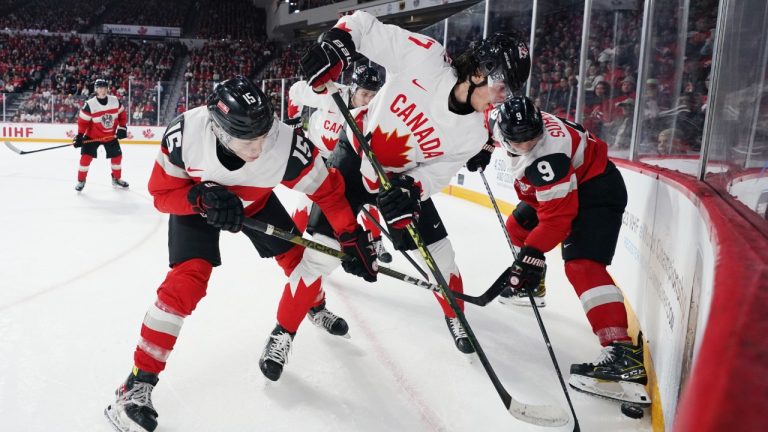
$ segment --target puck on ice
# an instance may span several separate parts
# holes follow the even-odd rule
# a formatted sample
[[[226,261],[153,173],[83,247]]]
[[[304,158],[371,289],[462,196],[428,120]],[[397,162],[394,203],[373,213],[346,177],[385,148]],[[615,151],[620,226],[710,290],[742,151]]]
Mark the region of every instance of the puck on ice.
[[[642,407],[628,402],[621,403],[621,412],[626,416],[635,419],[640,419],[644,416],[644,412]]]

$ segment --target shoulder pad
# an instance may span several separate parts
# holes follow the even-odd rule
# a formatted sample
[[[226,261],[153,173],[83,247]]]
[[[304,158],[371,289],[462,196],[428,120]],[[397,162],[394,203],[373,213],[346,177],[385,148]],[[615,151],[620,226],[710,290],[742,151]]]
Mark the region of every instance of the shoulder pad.
[[[168,153],[170,162],[182,169],[185,169],[185,165],[182,156],[182,143],[184,124],[184,114],[178,116],[170,122],[164,133],[160,144],[165,147]]]
[[[541,157],[532,162],[525,170],[525,177],[535,186],[543,186],[549,184],[555,183],[565,177],[569,172],[571,164],[571,159],[566,155],[562,153],[553,153]]]
[[[282,180],[290,182],[299,178],[306,168],[314,163],[314,159],[317,153],[314,144],[308,139],[294,132],[291,148],[285,172]]]

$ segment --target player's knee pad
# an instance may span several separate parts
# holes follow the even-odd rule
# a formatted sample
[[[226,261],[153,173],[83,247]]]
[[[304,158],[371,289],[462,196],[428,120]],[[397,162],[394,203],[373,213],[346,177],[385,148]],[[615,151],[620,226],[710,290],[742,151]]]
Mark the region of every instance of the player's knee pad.
[[[579,296],[585,290],[596,286],[607,285],[613,285],[613,280],[607,272],[605,264],[595,261],[587,259],[573,259],[565,262],[565,272],[568,279],[574,287]]]
[[[288,277],[296,267],[301,261],[303,257],[305,250],[302,246],[295,245],[285,253],[275,256],[275,259],[280,266],[284,271]]]
[[[427,246],[438,267],[446,280],[450,280],[450,275],[459,275],[459,270],[455,260],[455,252],[449,239],[446,237]]]
[[[306,248],[300,261],[290,275],[290,279],[292,283],[302,277],[308,283],[320,276],[330,274],[340,263],[339,259],[312,249]],[[324,235],[318,234],[314,234],[313,240],[323,245],[331,247],[335,249],[339,249],[339,243],[334,239]]]
[[[212,271],[212,264],[203,259],[195,258],[176,264],[168,273],[165,279],[158,290],[158,299],[164,304],[183,315],[190,315],[195,308],[198,302],[205,296],[208,282]]]

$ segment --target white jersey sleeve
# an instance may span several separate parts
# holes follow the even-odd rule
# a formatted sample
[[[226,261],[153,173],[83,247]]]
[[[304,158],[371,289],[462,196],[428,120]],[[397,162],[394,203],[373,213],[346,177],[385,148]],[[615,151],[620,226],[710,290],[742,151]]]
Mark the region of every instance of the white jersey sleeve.
[[[386,68],[387,72],[395,74],[411,68],[423,68],[432,65],[442,67],[446,56],[444,47],[435,40],[427,36],[411,32],[397,26],[384,24],[367,12],[357,10],[354,14],[342,17],[335,27],[349,32],[357,50],[372,61]]]
[[[299,113],[304,106],[320,109],[326,111],[336,106],[331,96],[328,92],[320,94],[314,92],[307,81],[301,80],[293,84],[289,90],[289,101],[299,108]],[[341,84],[335,83],[335,85],[340,91],[345,100],[348,96],[348,87]]]

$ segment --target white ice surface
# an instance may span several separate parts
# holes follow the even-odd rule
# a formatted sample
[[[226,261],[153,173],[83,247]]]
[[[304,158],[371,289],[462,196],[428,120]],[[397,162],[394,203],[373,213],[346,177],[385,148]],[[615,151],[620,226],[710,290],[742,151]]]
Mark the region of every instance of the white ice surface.
[[[335,338],[304,322],[298,333],[285,372],[278,383],[267,383],[256,365],[267,336],[274,326],[276,309],[286,278],[273,260],[260,259],[245,235],[222,234],[221,248],[224,264],[214,271],[207,295],[186,323],[152,398],[160,414],[158,432],[183,431],[514,431],[573,430],[573,425],[549,429],[521,423],[506,411],[478,359],[471,364],[455,349],[437,303],[428,291],[382,276],[377,284],[368,284],[337,270],[326,284],[329,309],[348,319],[352,339]],[[102,156],[93,162],[85,190],[79,196],[74,190],[79,153],[70,148],[20,156],[0,147],[0,431],[110,431],[102,411],[129,372],[142,319],[167,271],[167,216],[155,211],[145,187],[158,147],[124,145],[123,176],[132,185],[129,191],[113,190],[109,180],[109,163]],[[494,302],[484,308],[467,305],[466,314],[506,390],[521,402],[567,406],[534,316],[529,308],[512,308]],[[493,211],[442,194],[434,198],[453,241],[467,293],[481,294],[510,262],[510,253]],[[594,360],[601,349],[564,274],[558,250],[548,254],[548,305],[541,313],[566,380],[570,363]],[[632,420],[620,414],[619,404],[570,392],[583,431],[650,431],[650,419]],[[297,195],[281,187],[277,192],[290,211]],[[394,268],[417,276],[401,256],[395,255]],[[47,145],[16,144],[24,150]]]

